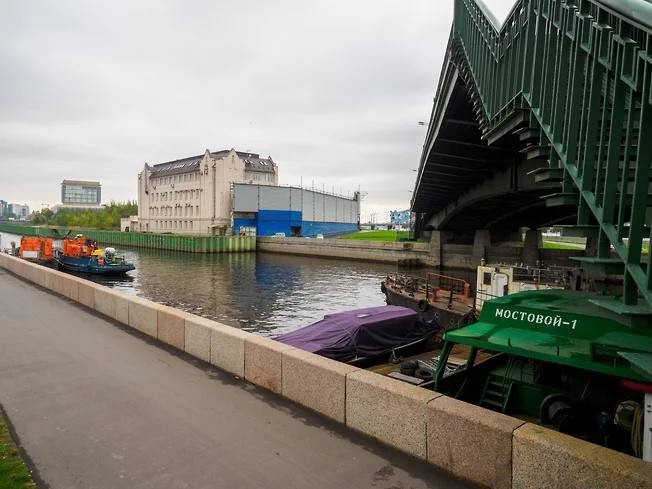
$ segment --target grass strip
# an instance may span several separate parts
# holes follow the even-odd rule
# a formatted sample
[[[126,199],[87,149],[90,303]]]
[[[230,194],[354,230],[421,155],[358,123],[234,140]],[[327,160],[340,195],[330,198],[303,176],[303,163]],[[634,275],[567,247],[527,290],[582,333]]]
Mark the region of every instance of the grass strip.
[[[375,241],[383,241],[387,242],[398,241],[401,239],[409,239],[409,231],[383,230],[375,230],[373,231],[365,231],[353,233],[341,236],[341,239]]]
[[[21,458],[18,450],[12,439],[7,426],[0,411],[0,489],[33,489],[37,487],[25,463]]]

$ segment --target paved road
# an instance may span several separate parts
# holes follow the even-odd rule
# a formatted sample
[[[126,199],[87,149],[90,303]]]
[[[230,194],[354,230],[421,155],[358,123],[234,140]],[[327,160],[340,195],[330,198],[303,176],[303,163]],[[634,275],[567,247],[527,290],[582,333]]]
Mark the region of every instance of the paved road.
[[[469,487],[416,460],[350,432],[279,397],[242,382],[192,358],[164,349],[147,338],[126,330],[69,301],[26,283],[0,269],[0,400],[41,479],[52,489],[185,488],[456,488]]]

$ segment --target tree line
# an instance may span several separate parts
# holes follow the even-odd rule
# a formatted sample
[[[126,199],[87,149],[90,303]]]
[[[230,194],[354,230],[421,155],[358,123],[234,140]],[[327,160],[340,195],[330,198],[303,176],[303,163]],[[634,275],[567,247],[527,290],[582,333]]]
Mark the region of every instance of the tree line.
[[[32,224],[39,225],[65,226],[98,229],[120,229],[120,218],[138,214],[137,201],[128,201],[123,203],[119,202],[112,202],[100,210],[66,209],[67,208],[59,209],[56,213],[49,209],[44,209],[33,213],[30,219]]]

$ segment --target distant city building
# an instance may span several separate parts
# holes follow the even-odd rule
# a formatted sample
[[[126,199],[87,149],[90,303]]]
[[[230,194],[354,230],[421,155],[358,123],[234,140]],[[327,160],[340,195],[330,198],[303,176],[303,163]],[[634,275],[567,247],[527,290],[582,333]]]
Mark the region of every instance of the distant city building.
[[[278,235],[311,237],[333,235],[360,230],[360,192],[355,192],[353,198],[335,195],[299,187],[274,187],[252,184],[235,184],[233,190],[233,234],[268,236]]]
[[[8,204],[6,201],[2,200],[0,200],[0,218],[5,217],[8,215]]]
[[[396,224],[405,226],[409,225],[410,219],[410,211],[408,210],[398,211],[394,210],[390,212],[390,224]]]
[[[94,210],[101,209],[101,186],[100,182],[94,181],[64,180],[61,184],[61,204],[56,206],[56,210],[63,208],[82,209],[90,209]]]
[[[7,215],[15,217],[15,219],[20,220],[25,220],[29,217],[30,213],[29,206],[25,204],[24,205],[12,203],[7,206],[8,210]]]
[[[179,234],[195,234],[210,235],[225,234],[231,230],[232,210],[232,187],[234,183],[247,183],[267,185],[278,185],[278,169],[271,157],[263,158],[258,154],[231,149],[214,152],[206,150],[205,154],[153,165],[146,164],[138,176],[138,227],[141,232],[169,232]]]

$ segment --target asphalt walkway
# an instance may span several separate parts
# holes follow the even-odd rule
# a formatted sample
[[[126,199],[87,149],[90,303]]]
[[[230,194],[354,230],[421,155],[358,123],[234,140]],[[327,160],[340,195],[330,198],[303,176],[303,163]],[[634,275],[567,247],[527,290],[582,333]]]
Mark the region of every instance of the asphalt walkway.
[[[349,431],[282,398],[245,383],[188,356],[165,348],[156,342],[97,315],[76,304],[23,281],[0,269],[0,400],[39,478],[51,489],[186,488],[405,488],[470,488],[426,464]]]

